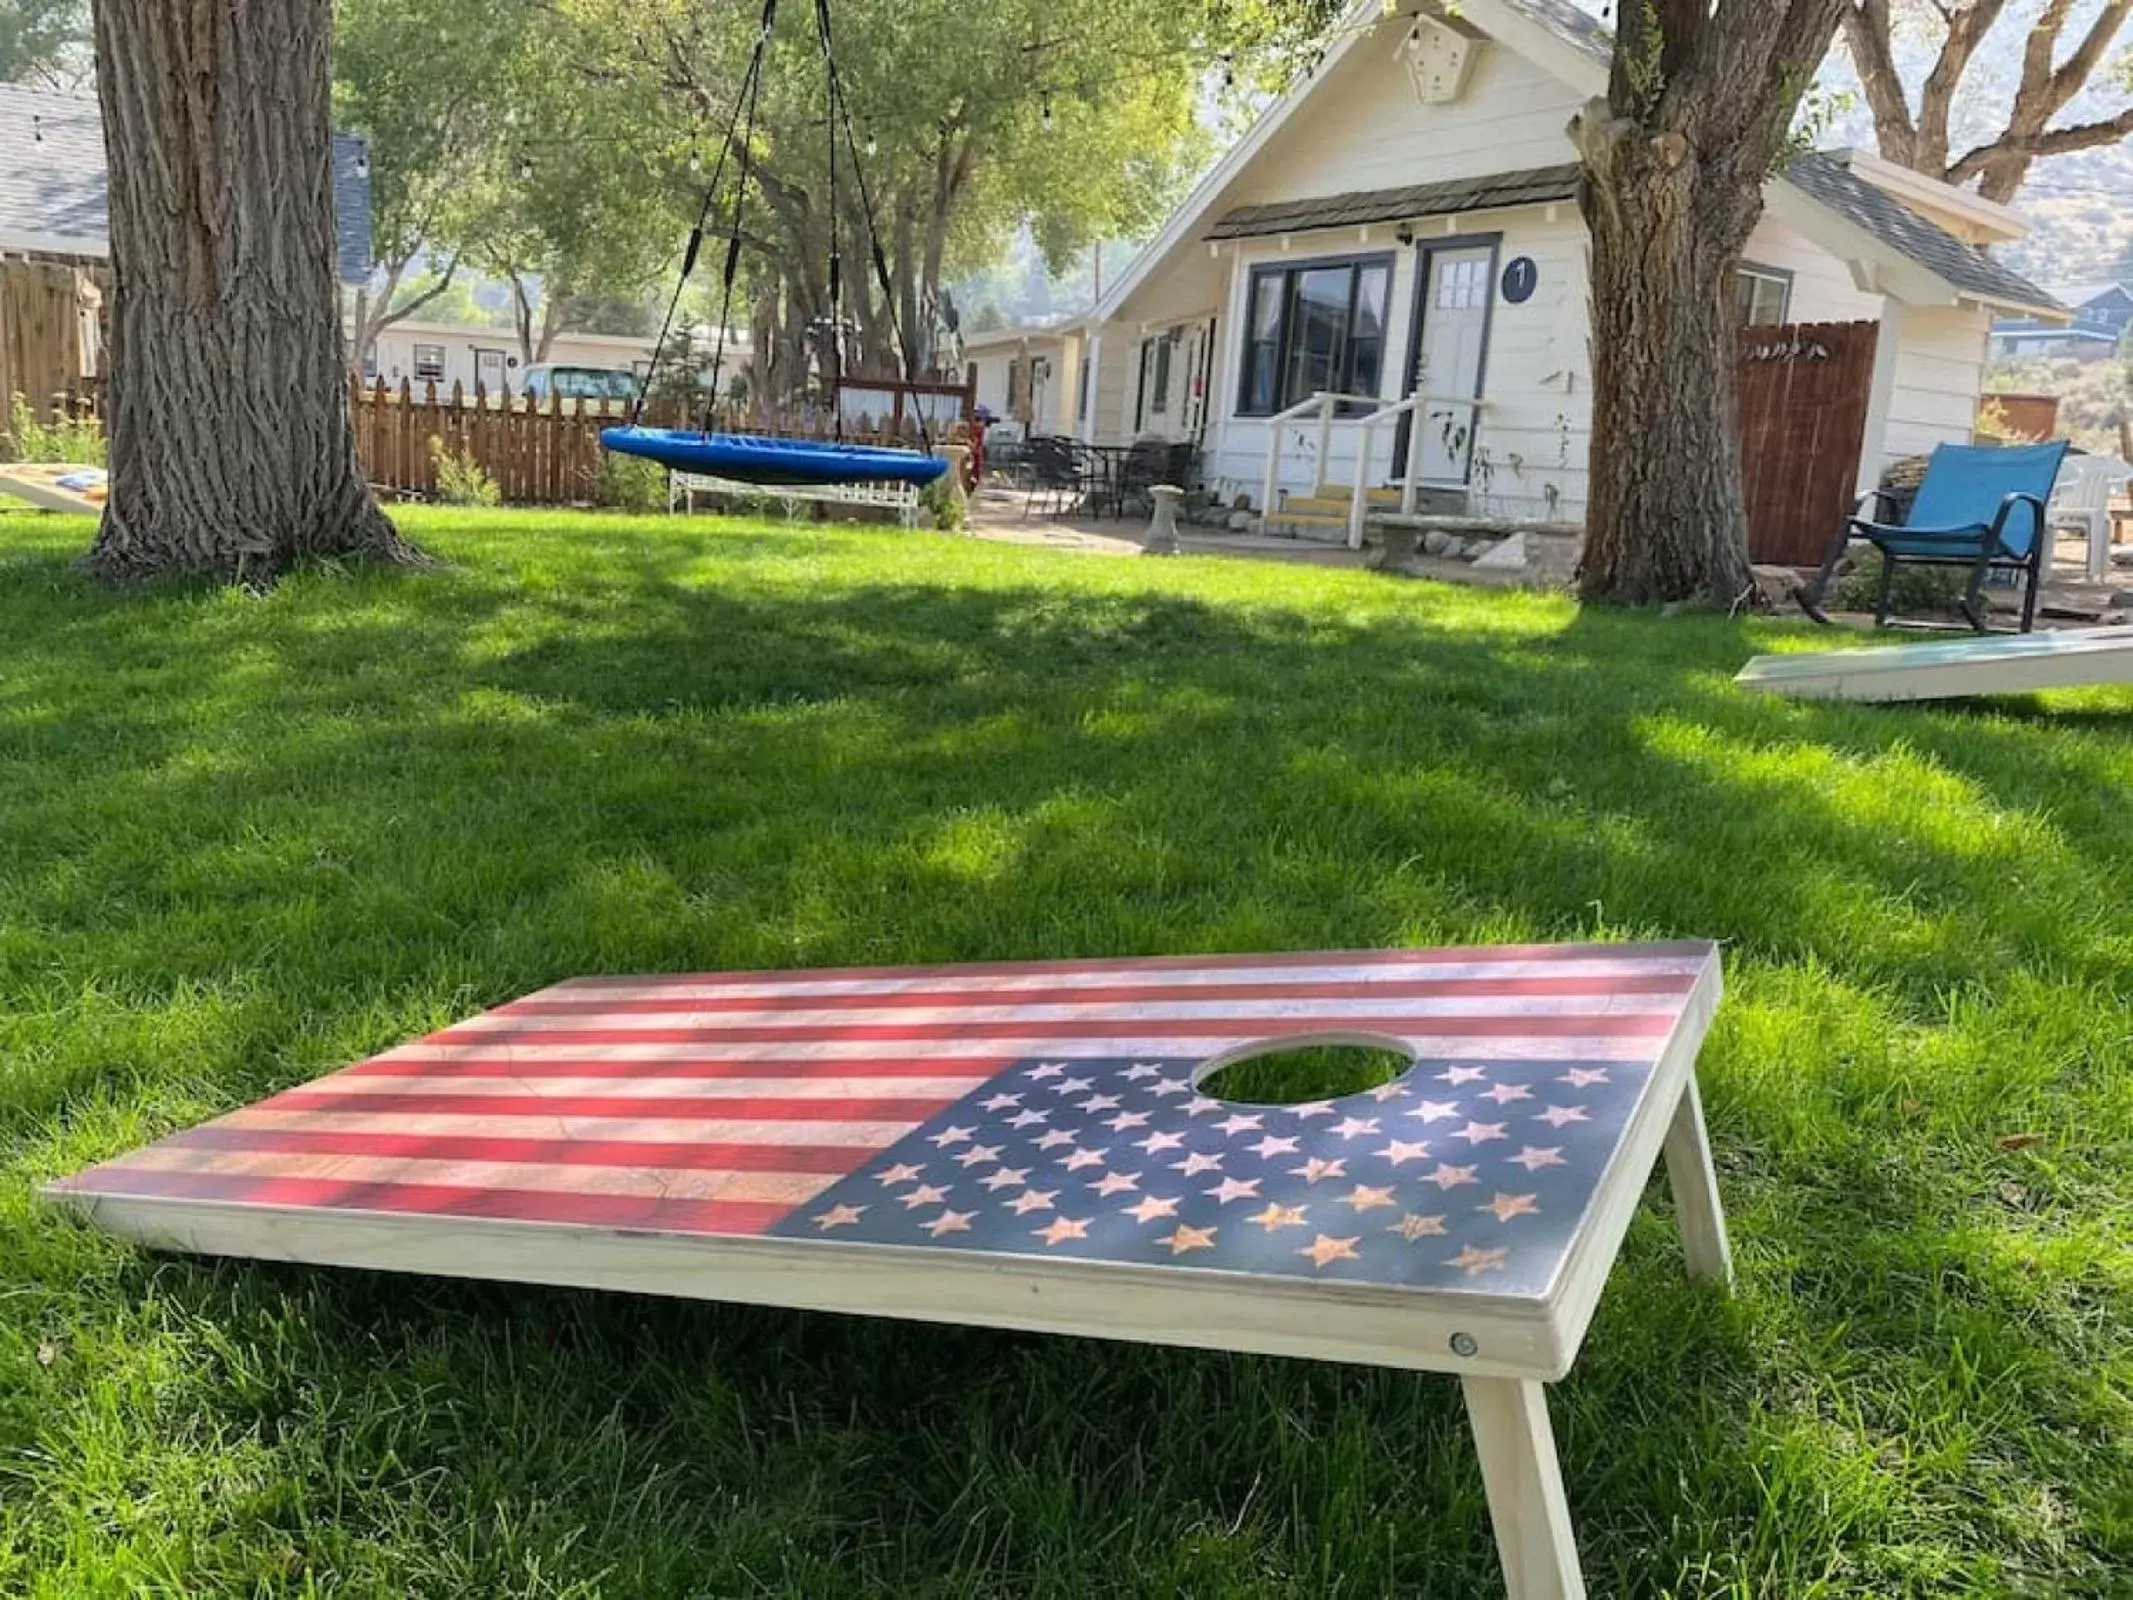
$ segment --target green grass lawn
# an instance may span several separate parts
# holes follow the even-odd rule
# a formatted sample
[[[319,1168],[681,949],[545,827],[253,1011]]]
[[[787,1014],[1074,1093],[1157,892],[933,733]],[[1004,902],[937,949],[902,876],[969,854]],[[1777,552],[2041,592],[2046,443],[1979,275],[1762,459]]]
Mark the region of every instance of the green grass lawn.
[[[1783,624],[1582,614],[1565,602],[1235,561],[1113,562],[895,533],[497,513],[407,515],[448,571],[300,577],[272,593],[104,594],[70,571],[86,523],[0,518],[0,1593],[80,1595],[1489,1595],[1497,1568],[1455,1384],[1442,1378],[583,1293],[149,1256],[53,1216],[38,1183],[567,975],[613,971],[1650,936],[1725,939],[1730,993],[1701,1069],[1742,1281],[1730,1304],[1686,1288],[1661,1185],[1644,1208],[1554,1416],[1594,1595],[2124,1595],[2133,1591],[2133,691],[1924,710],[1802,707],[1739,695],[1728,679],[1755,648],[1807,642]]]

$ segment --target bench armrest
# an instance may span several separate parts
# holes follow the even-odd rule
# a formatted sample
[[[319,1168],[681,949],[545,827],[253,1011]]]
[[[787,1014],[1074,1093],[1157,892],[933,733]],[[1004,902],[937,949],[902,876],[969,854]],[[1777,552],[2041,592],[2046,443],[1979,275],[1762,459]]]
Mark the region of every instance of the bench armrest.
[[[1894,492],[1886,488],[1877,487],[1862,495],[1856,503],[1851,520],[1855,523],[1887,525],[1890,520],[1886,514],[1895,508]],[[1868,514],[1870,506],[1873,511],[1873,515]]]
[[[2012,492],[2004,498],[1991,524],[1991,533],[1995,546],[2013,552],[2006,543],[2004,535],[2007,524],[2018,507],[2028,507],[2033,517],[2032,551],[2040,551],[2050,532],[2046,501],[2042,496],[2024,492]]]

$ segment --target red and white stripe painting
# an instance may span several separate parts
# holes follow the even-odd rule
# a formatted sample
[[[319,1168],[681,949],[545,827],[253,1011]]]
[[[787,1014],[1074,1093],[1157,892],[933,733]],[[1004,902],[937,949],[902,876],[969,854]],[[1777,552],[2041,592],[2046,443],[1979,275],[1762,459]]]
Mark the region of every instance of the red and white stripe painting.
[[[570,980],[60,1182],[59,1195],[481,1218],[717,1235],[757,1235],[801,1214],[825,1192],[1025,1062],[1203,1062],[1267,1040],[1332,1034],[1397,1040],[1424,1063],[1650,1067],[1675,1033],[1712,952],[1707,944],[1227,956]]]

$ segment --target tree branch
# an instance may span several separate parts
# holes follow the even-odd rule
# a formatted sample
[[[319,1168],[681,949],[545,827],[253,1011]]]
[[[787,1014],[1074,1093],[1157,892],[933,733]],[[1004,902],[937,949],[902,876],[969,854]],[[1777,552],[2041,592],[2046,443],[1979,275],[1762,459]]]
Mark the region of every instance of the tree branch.
[[[1917,133],[1894,52],[1889,0],[1858,0],[1858,4],[1847,7],[1842,20],[1848,51],[1858,73],[1875,126],[1878,148],[1891,159],[1905,159],[1897,153],[1910,151]]]
[[[1957,185],[1977,176],[1995,163],[2017,158],[2026,162],[2042,157],[2065,154],[2109,144],[2133,136],[2133,107],[2128,107],[2110,119],[2049,130],[2027,138],[2009,134],[1965,154],[1950,169],[1946,180]]]

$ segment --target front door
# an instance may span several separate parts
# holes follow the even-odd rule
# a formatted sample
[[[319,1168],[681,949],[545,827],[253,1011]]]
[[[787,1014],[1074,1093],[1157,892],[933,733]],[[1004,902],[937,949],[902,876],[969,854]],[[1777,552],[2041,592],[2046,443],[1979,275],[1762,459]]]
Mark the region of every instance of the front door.
[[[475,352],[476,384],[486,397],[496,397],[503,388],[506,377],[506,352],[501,349],[476,348]]]
[[[1407,392],[1435,397],[1412,414],[1423,430],[1415,458],[1419,482],[1429,485],[1464,486],[1472,469],[1477,417],[1471,401],[1479,397],[1485,375],[1496,252],[1493,244],[1423,247],[1418,265],[1417,326]],[[1391,475],[1402,478],[1408,434],[1403,426]]]

